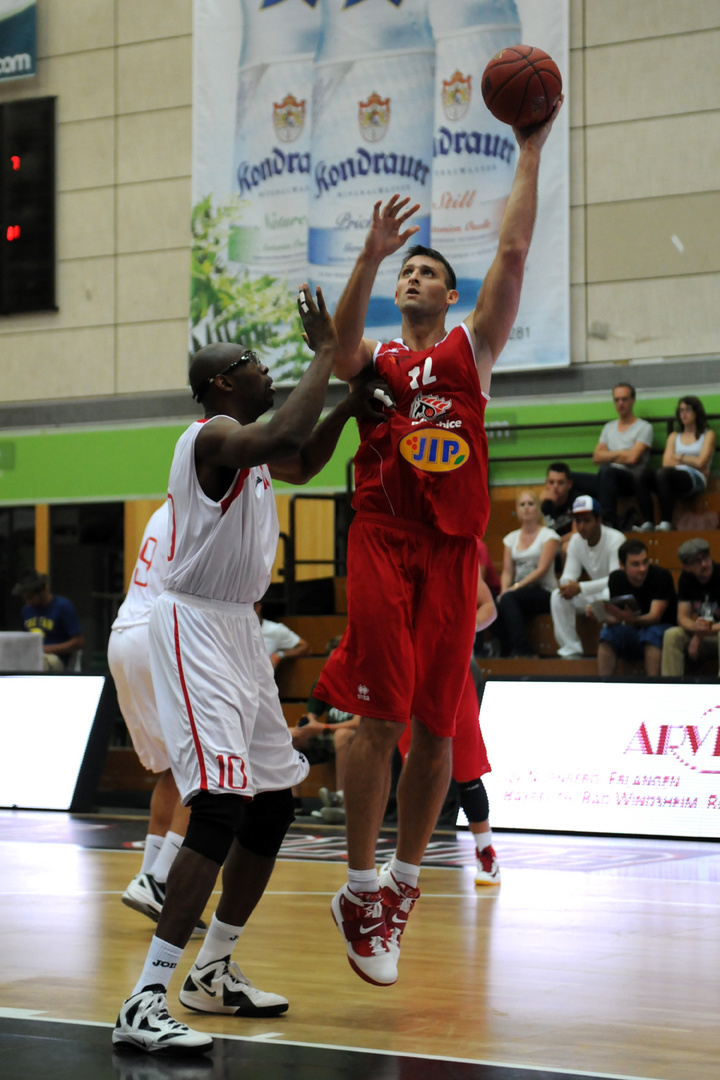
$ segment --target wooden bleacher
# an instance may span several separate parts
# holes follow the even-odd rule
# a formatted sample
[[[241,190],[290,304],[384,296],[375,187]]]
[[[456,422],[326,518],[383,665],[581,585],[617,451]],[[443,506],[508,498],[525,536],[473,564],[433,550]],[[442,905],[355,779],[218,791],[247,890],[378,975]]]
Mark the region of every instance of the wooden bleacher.
[[[283,710],[289,725],[293,726],[304,712],[307,698],[323,666],[325,649],[329,639],[342,633],[347,623],[346,581],[336,577],[334,584],[335,614],[307,616],[289,615],[281,619],[311,645],[312,656],[286,660],[278,670],[277,676]],[[551,617],[535,616],[528,628],[528,639],[538,658],[509,659],[483,658],[479,661],[484,676],[522,675],[562,677],[597,675],[596,655],[600,627],[593,621],[579,616],[578,629],[586,655],[584,659],[564,660],[557,657]],[[541,484],[495,487],[491,488],[491,514],[485,541],[498,573],[502,566],[504,536],[517,527],[515,500],[517,493],[528,488],[539,491]],[[720,563],[720,530],[698,530],[630,534],[646,543],[651,561],[670,570],[677,584],[681,568],[676,550],[686,540],[700,535],[708,540],[713,559]],[[99,787],[101,797],[103,790],[152,791],[154,777],[142,768],[131,746],[110,748]],[[720,514],[720,477],[712,477],[707,493],[678,503],[679,510],[701,514],[714,511]],[[304,796],[315,797],[320,786],[334,787],[334,771],[332,764],[313,766],[301,790]],[[642,675],[642,664],[628,664],[619,660],[618,674]]]
[[[514,659],[484,658],[479,663],[485,676],[528,674],[558,676],[597,674],[596,657],[600,626],[593,620],[578,616],[578,630],[586,657],[581,660],[564,660],[558,657],[550,614],[533,617],[528,626],[528,642],[540,659]],[[700,536],[708,540],[713,561],[720,562],[720,529],[696,529],[692,530],[648,533],[631,531],[625,535],[642,540],[646,544],[651,562],[670,570],[677,586],[682,567],[677,554],[679,548],[686,540]],[[484,540],[499,574],[503,560],[503,537],[518,527],[514,501],[520,491],[529,489],[539,491],[541,485],[518,485],[511,487],[491,488],[491,509],[489,525]],[[700,514],[711,512],[720,513],[720,478],[711,478],[709,489],[704,494],[678,503],[679,510]],[[618,660],[617,675],[643,675],[643,662],[631,663]],[[717,669],[711,664],[706,666],[707,672],[714,674]],[[632,500],[622,500],[620,506],[632,505]]]
[[[308,642],[312,655],[325,655],[327,643],[333,638],[342,635],[347,624],[347,615],[343,613],[329,615],[291,615],[283,616],[281,620],[285,625],[296,633],[304,640]]]
[[[503,554],[503,537],[518,527],[514,501],[521,490],[532,490],[539,492],[541,485],[518,485],[513,487],[491,488],[491,510],[489,524],[484,539],[490,555],[499,573],[502,566]],[[627,533],[641,539],[646,543],[651,561],[674,571],[676,582],[680,567],[677,552],[678,547],[687,539],[698,536],[708,539],[714,561],[720,561],[720,530],[696,529],[684,531],[641,533]],[[700,514],[715,512],[720,515],[720,486],[716,489],[712,486],[719,483],[720,478],[711,478],[711,489],[701,495],[678,503],[678,507],[684,511]],[[620,500],[621,509],[633,503],[631,499]]]

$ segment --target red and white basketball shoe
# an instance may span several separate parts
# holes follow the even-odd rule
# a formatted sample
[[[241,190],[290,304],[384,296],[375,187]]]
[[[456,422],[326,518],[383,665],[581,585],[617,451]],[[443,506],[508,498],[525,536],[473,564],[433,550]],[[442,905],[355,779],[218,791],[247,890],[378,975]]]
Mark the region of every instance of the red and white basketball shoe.
[[[396,952],[389,949],[385,914],[381,892],[354,894],[346,883],[334,897],[331,903],[332,916],[346,944],[348,960],[354,971],[364,980],[374,985],[387,986],[395,983],[398,975]]]
[[[476,885],[500,885],[500,871],[495,852],[492,846],[488,846],[481,850],[476,848],[477,867],[474,880]]]
[[[420,896],[420,890],[396,879],[389,869],[381,872],[379,877],[381,893],[390,949],[399,958],[400,941],[410,914],[417,900]]]

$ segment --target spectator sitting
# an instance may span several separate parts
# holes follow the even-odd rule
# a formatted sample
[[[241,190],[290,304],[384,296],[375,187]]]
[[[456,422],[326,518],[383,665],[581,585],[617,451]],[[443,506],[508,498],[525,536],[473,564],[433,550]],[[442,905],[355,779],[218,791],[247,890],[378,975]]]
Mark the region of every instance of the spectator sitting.
[[[647,465],[653,440],[653,430],[649,422],[634,416],[636,389],[628,382],[620,382],[613,389],[613,402],[619,418],[604,425],[593,454],[593,461],[601,466],[596,477],[591,474],[576,474],[575,483],[600,502],[603,519],[609,526],[616,528],[630,527],[636,511],[631,510],[621,524],[618,517],[617,503],[619,495],[635,495],[642,518],[641,531],[653,530],[654,510],[652,500],[653,472]]]
[[[311,652],[307,642],[284,624],[273,622],[262,617],[262,600],[254,603],[254,609],[260,620],[263,638],[274,670],[282,660],[307,655]]]
[[[501,580],[502,589],[498,606],[498,628],[503,656],[531,656],[525,630],[526,620],[532,615],[548,613],[550,609],[550,594],[557,584],[554,569],[554,563],[560,540],[558,534],[544,524],[539,500],[532,491],[526,490],[520,493],[516,501],[517,515],[521,527],[504,537],[504,559]]]
[[[24,573],[12,590],[12,595],[22,596],[24,602],[21,615],[23,630],[43,634],[44,670],[58,673],[68,670],[84,643],[80,621],[75,608],[70,600],[50,593],[47,575],[31,570]]]
[[[343,823],[345,819],[343,788],[347,754],[360,722],[360,716],[339,710],[314,697],[312,690],[307,703],[307,710],[296,726],[290,729],[293,745],[313,765],[335,760],[336,791],[330,791],[326,788],[320,788],[319,793],[323,805],[320,810],[312,812],[314,816],[320,817],[327,823]],[[341,639],[336,637],[327,643],[326,656],[331,655]]]
[[[605,617],[604,601],[609,598],[608,581],[611,572],[619,568],[618,550],[625,539],[622,533],[603,524],[599,503],[587,494],[575,499],[572,510],[577,530],[569,542],[565,566],[558,589],[551,594],[551,608],[554,634],[559,647],[558,656],[568,658],[582,656],[583,652],[576,625],[576,613],[583,612],[603,622]],[[589,580],[579,582],[583,570],[587,573]]]
[[[682,676],[685,672],[685,657],[693,663],[710,656],[718,658],[718,632],[720,628],[720,566],[712,560],[708,541],[702,538],[695,538],[682,543],[677,552],[683,567],[678,584],[677,626],[666,631],[663,642],[662,661],[662,676]]]
[[[662,468],[658,470],[655,480],[661,519],[658,530],[669,531],[672,527],[672,513],[674,501],[677,496],[691,496],[703,493],[706,488],[716,444],[715,434],[708,426],[705,410],[701,402],[697,397],[689,395],[680,399],[675,413],[679,429],[668,436],[662,462]]]
[[[602,676],[615,675],[618,656],[632,660],[644,657],[645,673],[649,676],[658,676],[660,672],[664,632],[674,626],[676,615],[675,585],[670,571],[657,565],[650,565],[646,546],[639,540],[631,539],[622,544],[618,551],[621,569],[610,573],[608,584],[610,599],[606,604],[606,622],[601,631],[598,652],[598,673]]]
[[[545,524],[560,536],[562,561],[566,555],[567,546],[574,531],[574,518],[572,512],[573,503],[578,496],[585,493],[584,489],[577,487],[569,466],[563,462],[554,462],[548,466],[544,490],[541,494],[541,510],[545,519]]]

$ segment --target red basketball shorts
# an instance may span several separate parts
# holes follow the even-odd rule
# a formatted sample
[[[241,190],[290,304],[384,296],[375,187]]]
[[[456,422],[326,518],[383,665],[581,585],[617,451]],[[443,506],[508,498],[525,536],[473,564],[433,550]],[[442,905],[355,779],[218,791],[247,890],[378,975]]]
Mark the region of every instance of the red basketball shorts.
[[[452,743],[452,775],[456,782],[463,783],[472,781],[491,771],[479,721],[479,708],[477,694],[472,675],[469,668],[463,689],[462,697],[456,715],[456,728]],[[398,743],[398,748],[404,760],[410,747],[411,739],[411,725],[407,724]]]
[[[472,538],[450,536],[413,522],[399,521],[391,517],[358,513],[350,531],[348,551],[348,628],[322,673],[313,695],[343,710],[370,717],[406,723],[412,714],[438,736],[451,736],[455,730],[455,716],[463,691],[474,640],[478,566],[476,541]]]

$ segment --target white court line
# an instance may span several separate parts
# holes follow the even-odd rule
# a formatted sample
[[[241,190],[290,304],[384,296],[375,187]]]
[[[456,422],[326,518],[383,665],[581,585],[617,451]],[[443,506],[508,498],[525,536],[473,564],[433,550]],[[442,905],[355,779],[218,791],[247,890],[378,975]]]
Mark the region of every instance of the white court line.
[[[585,906],[593,903],[638,904],[653,906],[716,910],[720,909],[720,903],[702,903],[692,900],[666,900],[632,896],[617,897],[599,896],[581,897]],[[0,900],[15,897],[69,899],[93,896],[121,896],[124,890],[93,890],[83,889],[82,891],[57,893],[16,891],[6,892],[0,891]],[[424,900],[440,899],[461,900],[474,899],[479,902],[501,899],[500,891],[472,893],[451,893],[447,894],[427,893],[422,894]],[[333,898],[335,891],[281,890],[265,890],[263,896],[314,897]],[[711,885],[719,883],[685,882],[692,885],[700,884]],[[222,891],[217,889],[210,895],[219,897]],[[568,902],[567,907],[575,907],[574,903]]]
[[[377,1048],[290,1040],[284,1040],[282,1045],[363,1054],[370,1054],[394,1058],[408,1058],[424,1061],[435,1061],[487,1066],[502,1069],[524,1070],[530,1072],[552,1072],[561,1077],[566,1076],[586,1077],[590,1080],[659,1080],[659,1078],[642,1077],[638,1074],[620,1074],[572,1069],[549,1065],[536,1065],[484,1059],[477,1059],[389,1050]],[[31,1017],[33,1022],[44,1022],[80,1026],[102,1027],[111,1030],[115,1027],[113,1023],[35,1015]],[[203,1032],[214,1039],[247,1042],[257,1042],[272,1039],[281,1033],[269,1032],[253,1036],[245,1036],[207,1031]],[[19,1010],[5,1010],[0,1007],[0,1019],[7,1013],[15,1014]],[[17,1018],[13,1015],[7,1018]]]

